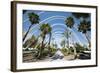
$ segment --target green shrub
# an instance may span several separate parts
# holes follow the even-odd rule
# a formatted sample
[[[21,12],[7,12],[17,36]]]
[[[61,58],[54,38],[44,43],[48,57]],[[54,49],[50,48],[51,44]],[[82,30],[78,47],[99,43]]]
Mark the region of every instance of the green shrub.
[[[68,50],[66,48],[62,48],[61,50],[62,52],[65,56],[68,55]]]

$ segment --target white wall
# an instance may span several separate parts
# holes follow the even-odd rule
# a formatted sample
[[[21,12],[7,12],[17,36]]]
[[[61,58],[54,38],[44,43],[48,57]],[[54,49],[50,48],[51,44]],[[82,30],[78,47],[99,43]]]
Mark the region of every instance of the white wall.
[[[12,0],[0,0],[0,73],[12,73],[10,70],[10,1]],[[99,73],[100,71],[100,64],[99,67],[85,68],[70,69],[55,70],[41,71],[35,71],[34,73],[88,73],[86,72],[95,73]],[[95,5],[99,5],[100,8],[99,1],[100,0],[96,1],[98,0],[29,0],[31,1],[35,1],[46,2],[59,3],[63,3],[78,4]],[[98,51],[99,53],[100,51],[100,50],[98,47]],[[32,73],[34,72],[25,72],[28,73]],[[100,62],[100,57],[99,58],[99,64]],[[100,39],[100,38],[98,40],[98,44]],[[99,35],[98,33],[99,36],[97,37],[100,37],[100,33]],[[100,53],[97,55],[100,56],[100,54]],[[100,13],[100,9],[99,12],[97,13]],[[100,14],[98,15],[99,17],[100,15]],[[100,27],[100,25],[97,26]],[[97,30],[100,31],[100,29]],[[100,22],[100,20],[99,22],[98,25]],[[22,71],[21,73],[23,73]]]

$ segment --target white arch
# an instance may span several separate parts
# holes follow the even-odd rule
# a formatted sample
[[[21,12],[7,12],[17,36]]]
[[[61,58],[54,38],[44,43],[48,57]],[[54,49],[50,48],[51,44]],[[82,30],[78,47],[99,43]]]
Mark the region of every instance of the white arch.
[[[73,33],[74,36],[78,42],[82,44],[80,40],[78,39],[78,35],[75,34],[75,31],[71,30],[73,29],[70,29]],[[54,23],[53,25],[55,25]],[[61,25],[63,25],[62,23]]]
[[[51,25],[52,29],[54,26],[61,26],[64,25],[62,26],[66,28],[68,27],[64,24],[60,23],[55,23]]]
[[[49,22],[56,19],[65,19],[67,17],[63,16],[53,16],[49,17],[43,20],[38,24],[35,26],[38,26],[42,24],[46,21],[49,20]],[[34,28],[33,28],[29,31],[31,32]]]
[[[51,34],[62,34],[62,32],[58,31],[60,32],[55,32]]]
[[[55,15],[57,16],[52,16],[45,19],[40,22],[39,24],[41,24],[48,20],[49,20],[49,22],[55,19],[52,18],[59,19],[65,19],[67,17],[63,16],[61,16]]]
[[[55,29],[57,30],[53,30],[50,32],[54,33],[59,31],[63,33],[64,32],[66,31],[63,29]]]
[[[63,16],[52,16],[50,17],[49,17],[41,21],[37,26],[40,25],[46,21],[49,22],[56,19],[65,19],[67,17]],[[34,28],[33,28],[29,31],[31,32]],[[77,40],[79,39],[76,37],[77,35],[75,33],[76,36],[75,37],[77,38]],[[79,42],[81,43],[82,42],[78,41]],[[72,31],[73,31],[73,30],[72,29]]]
[[[41,11],[41,12],[36,13],[39,15],[40,15],[44,13],[45,13],[45,11]]]

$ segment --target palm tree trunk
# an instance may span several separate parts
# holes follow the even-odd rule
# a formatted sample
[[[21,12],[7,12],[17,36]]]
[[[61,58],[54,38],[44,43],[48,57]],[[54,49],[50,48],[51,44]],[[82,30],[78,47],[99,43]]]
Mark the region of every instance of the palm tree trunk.
[[[89,44],[89,50],[91,46],[91,43],[89,39],[86,34],[85,32],[85,36]]]
[[[69,35],[69,30],[67,28],[67,45],[69,50],[69,37],[70,33]]]
[[[51,39],[51,33],[50,31],[49,42],[48,44],[50,45]]]
[[[77,52],[75,46],[75,44],[73,42],[74,48],[73,46],[74,52],[75,59],[74,57],[75,60],[77,57]]]
[[[48,49],[49,51],[48,53],[51,57],[52,50],[50,46],[51,38],[51,32],[48,34],[50,35],[49,38]]]
[[[41,59],[43,50],[44,50],[44,42],[45,36],[44,34],[43,38],[40,50],[40,54],[39,59]]]
[[[23,38],[23,43],[28,34],[32,26],[33,25],[30,25],[27,32],[26,33]]]
[[[69,48],[69,38],[67,38],[68,50]]]
[[[41,49],[42,48],[44,47],[44,43],[45,35],[43,37]]]
[[[49,43],[49,49],[51,52],[50,47],[51,37],[51,33],[50,31],[49,41],[48,45]]]

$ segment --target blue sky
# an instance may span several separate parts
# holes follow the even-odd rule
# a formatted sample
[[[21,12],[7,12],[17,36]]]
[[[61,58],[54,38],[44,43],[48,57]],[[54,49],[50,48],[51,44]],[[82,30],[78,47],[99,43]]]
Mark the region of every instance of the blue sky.
[[[27,37],[27,38],[31,36],[33,34],[37,37],[40,33],[41,31],[39,29],[39,25],[42,25],[44,23],[49,23],[52,28],[52,38],[56,39],[52,41],[55,41],[57,44],[59,48],[61,46],[59,45],[63,39],[67,39],[60,33],[63,33],[67,30],[65,29],[69,29],[72,33],[72,37],[71,35],[70,42],[72,42],[73,41],[84,45],[88,44],[88,42],[85,37],[83,33],[82,35],[82,33],[77,31],[77,25],[79,24],[79,20],[75,18],[74,17],[71,12],[67,12],[53,11],[45,11],[31,10],[26,10],[28,11],[24,14],[23,15],[23,32],[26,32],[28,28],[31,24],[29,20],[28,19],[28,13],[34,12],[35,13],[39,15],[40,19],[40,23],[35,25],[34,24],[30,32]],[[75,21],[74,28],[72,29],[68,28],[65,24],[65,19],[68,17],[71,16],[73,17]],[[46,40],[48,41],[48,37],[49,38],[47,34]],[[89,35],[91,35],[90,32]]]

